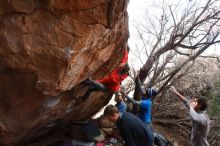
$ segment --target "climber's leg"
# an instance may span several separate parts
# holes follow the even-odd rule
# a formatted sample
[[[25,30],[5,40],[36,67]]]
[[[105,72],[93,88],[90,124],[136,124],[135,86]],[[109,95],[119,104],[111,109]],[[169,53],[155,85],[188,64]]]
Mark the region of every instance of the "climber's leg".
[[[90,86],[91,88],[92,89],[96,91],[105,91],[103,92],[107,91],[107,90],[106,86],[99,82],[94,80],[86,79],[84,82]]]
[[[85,94],[81,97],[78,98],[82,98],[80,99],[85,100],[89,97],[91,93],[95,91],[99,91],[98,88],[90,87],[89,87]]]
[[[85,82],[90,85],[90,86],[86,92],[81,98],[82,100],[86,100],[90,95],[92,92],[97,91],[101,91],[106,92],[108,90],[104,84],[103,86],[103,84],[96,81],[90,80],[86,80]]]

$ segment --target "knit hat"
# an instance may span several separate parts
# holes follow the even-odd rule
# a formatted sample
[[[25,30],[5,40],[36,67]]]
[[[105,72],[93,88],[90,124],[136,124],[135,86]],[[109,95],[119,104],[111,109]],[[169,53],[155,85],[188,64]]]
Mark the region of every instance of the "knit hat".
[[[158,94],[157,91],[156,91],[152,88],[148,88],[147,87],[146,92],[151,99],[152,96],[156,96]]]

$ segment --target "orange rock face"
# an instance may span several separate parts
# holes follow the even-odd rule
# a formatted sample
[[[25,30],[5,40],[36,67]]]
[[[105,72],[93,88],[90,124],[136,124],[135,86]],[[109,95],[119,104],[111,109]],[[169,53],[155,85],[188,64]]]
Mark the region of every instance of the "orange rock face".
[[[0,2],[0,106],[0,145],[11,145],[29,140],[34,137],[39,136],[49,131],[58,125],[67,124],[72,121],[84,120],[92,116],[104,106],[110,99],[112,93],[106,94],[101,92],[95,93],[87,100],[81,103],[76,102],[75,97],[84,94],[87,88],[84,84],[78,84],[89,77],[96,79],[101,78],[108,73],[119,64],[123,54],[123,44],[127,42],[128,36],[128,17],[126,11],[128,0],[53,0],[13,0]]]

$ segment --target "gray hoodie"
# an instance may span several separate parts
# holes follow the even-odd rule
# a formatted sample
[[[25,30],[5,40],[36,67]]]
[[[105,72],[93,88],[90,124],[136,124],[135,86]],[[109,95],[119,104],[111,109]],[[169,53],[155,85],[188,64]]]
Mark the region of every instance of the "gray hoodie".
[[[209,144],[207,140],[207,138],[210,128],[210,121],[209,117],[206,113],[205,111],[197,112],[195,111],[193,107],[191,107],[188,100],[187,100],[183,103],[185,103],[189,110],[189,112],[192,122],[191,140],[191,146],[209,146]]]

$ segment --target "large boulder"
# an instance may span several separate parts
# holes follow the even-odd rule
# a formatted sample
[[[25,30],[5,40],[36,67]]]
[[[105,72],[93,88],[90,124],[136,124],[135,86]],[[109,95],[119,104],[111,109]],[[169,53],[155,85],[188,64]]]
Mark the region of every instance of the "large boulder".
[[[125,48],[123,47],[128,38],[128,18],[126,9],[129,0],[27,0],[9,0],[9,1],[0,1],[0,82],[0,145],[9,145],[20,144],[47,133],[52,129],[61,125],[65,125],[73,121],[81,121],[89,118],[101,109],[110,99],[113,93],[106,93],[98,92],[94,94],[85,101],[81,102],[76,102],[75,98],[85,93],[87,89],[86,85],[82,81],[89,77],[93,79],[99,79],[111,72],[120,62]]]

